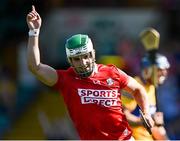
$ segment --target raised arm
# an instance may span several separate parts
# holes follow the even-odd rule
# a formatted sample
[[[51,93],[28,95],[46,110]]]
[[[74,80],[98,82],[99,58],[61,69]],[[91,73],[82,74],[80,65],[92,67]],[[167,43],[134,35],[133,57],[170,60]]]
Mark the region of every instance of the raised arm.
[[[145,88],[133,78],[129,76],[129,80],[127,86],[124,90],[125,90],[134,96],[135,99],[137,103],[143,112],[146,118],[152,127],[153,127],[154,123],[154,122],[149,113],[149,104],[147,94]]]
[[[28,13],[26,19],[29,29],[28,49],[27,53],[27,57],[28,67],[31,72],[41,81],[47,85],[49,86],[53,86],[57,81],[58,77],[56,71],[56,70],[49,66],[41,63],[40,59],[39,42],[39,34],[42,21],[40,16],[35,9],[35,8],[33,5],[32,8],[31,12]]]

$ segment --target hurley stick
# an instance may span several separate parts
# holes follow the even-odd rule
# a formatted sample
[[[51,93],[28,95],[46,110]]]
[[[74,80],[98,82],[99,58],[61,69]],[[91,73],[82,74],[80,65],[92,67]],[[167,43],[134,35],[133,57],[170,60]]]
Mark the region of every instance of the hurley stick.
[[[157,73],[156,58],[156,54],[158,50],[159,46],[160,34],[153,28],[149,28],[145,29],[142,33],[141,31],[140,38],[140,39],[142,43],[145,48],[145,49],[149,55],[149,58],[152,64],[152,75],[151,77],[153,84],[155,87],[156,104],[157,111],[159,111],[158,101],[157,96],[157,89],[158,85],[157,78]]]

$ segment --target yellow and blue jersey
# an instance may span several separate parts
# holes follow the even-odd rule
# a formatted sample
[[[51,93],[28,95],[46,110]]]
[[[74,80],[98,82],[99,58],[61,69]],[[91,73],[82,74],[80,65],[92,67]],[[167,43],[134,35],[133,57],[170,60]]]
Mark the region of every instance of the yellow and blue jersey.
[[[156,111],[156,101],[155,92],[155,88],[152,84],[144,83],[139,77],[135,77],[135,79],[145,87],[148,97],[150,106],[150,114],[154,114]],[[122,100],[123,106],[127,109],[133,114],[137,116],[140,116],[139,112],[139,108],[134,98],[129,94],[125,93],[126,94],[123,94],[121,98]],[[131,128],[133,132],[133,137],[137,140],[153,140],[152,136],[147,132],[143,125],[131,125]]]

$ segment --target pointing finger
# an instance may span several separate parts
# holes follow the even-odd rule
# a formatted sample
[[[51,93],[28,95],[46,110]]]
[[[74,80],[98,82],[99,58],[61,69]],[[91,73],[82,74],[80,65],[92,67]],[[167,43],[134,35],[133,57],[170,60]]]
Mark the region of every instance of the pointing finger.
[[[35,8],[34,4],[33,6],[32,4],[32,11],[36,11]]]

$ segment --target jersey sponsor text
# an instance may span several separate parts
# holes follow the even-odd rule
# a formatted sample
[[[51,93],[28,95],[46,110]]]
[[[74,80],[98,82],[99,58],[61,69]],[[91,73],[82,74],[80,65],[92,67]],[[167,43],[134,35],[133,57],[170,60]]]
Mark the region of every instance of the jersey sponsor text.
[[[88,89],[78,89],[78,94],[81,98],[81,103],[84,104],[88,104],[93,103],[107,107],[112,106],[118,106],[119,104],[118,91],[116,90],[104,90]]]

